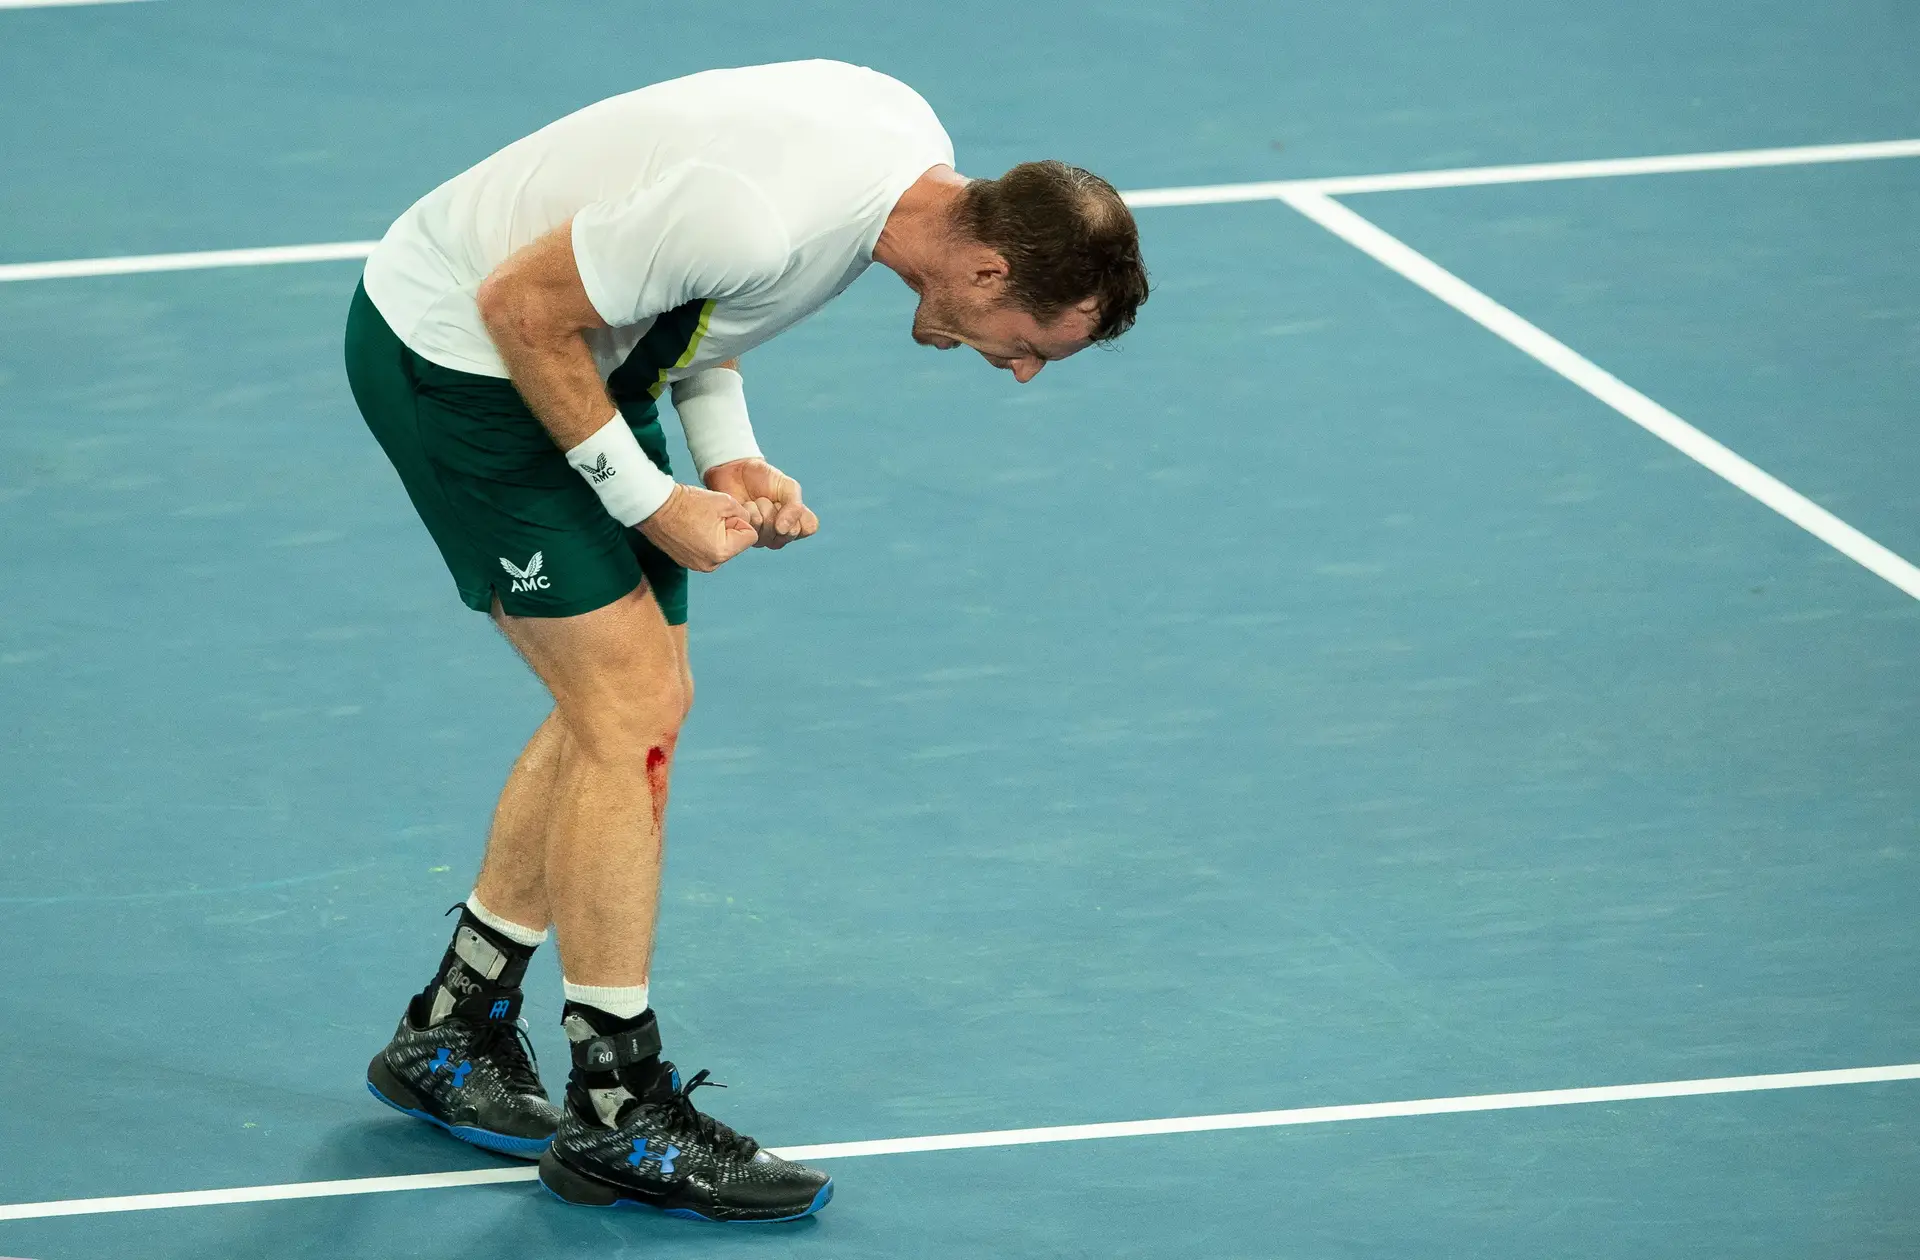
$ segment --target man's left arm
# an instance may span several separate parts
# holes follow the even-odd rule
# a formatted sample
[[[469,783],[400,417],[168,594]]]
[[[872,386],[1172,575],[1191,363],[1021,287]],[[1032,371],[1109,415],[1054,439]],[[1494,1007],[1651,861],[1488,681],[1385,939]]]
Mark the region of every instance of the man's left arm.
[[[756,442],[746,408],[744,385],[737,360],[731,360],[672,384],[673,401],[698,472],[709,490],[730,494],[745,507],[760,536],[756,546],[776,549],[817,532],[818,518],[803,502],[800,484],[765,461]]]

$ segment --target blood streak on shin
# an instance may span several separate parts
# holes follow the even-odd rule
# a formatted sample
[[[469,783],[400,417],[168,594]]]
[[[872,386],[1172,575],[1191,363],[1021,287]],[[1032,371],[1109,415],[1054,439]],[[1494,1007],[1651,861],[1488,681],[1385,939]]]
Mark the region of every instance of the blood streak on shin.
[[[645,767],[657,828],[663,828],[668,788],[668,766],[672,745],[670,740],[666,745],[649,747]]]

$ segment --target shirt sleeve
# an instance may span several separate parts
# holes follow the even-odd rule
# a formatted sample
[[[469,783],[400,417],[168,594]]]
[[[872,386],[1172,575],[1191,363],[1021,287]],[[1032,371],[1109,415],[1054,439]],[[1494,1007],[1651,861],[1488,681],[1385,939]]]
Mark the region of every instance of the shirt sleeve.
[[[692,301],[733,297],[771,284],[786,268],[791,249],[785,229],[765,195],[750,182],[726,168],[695,162],[675,168],[660,179],[618,199],[589,203],[573,217],[571,232],[573,254],[589,300],[603,319],[614,328],[636,324]]]

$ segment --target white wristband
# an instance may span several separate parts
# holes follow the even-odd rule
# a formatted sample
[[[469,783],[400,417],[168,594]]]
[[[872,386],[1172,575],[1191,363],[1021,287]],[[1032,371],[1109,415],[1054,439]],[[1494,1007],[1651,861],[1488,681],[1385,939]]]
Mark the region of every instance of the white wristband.
[[[676,485],[672,477],[659,469],[640,447],[625,418],[617,412],[610,421],[583,442],[565,453],[570,464],[588,481],[610,515],[627,527],[636,525],[660,509]]]
[[[741,373],[729,368],[708,368],[672,385],[672,397],[697,471],[703,476],[709,469],[735,460],[762,457],[749,420]]]

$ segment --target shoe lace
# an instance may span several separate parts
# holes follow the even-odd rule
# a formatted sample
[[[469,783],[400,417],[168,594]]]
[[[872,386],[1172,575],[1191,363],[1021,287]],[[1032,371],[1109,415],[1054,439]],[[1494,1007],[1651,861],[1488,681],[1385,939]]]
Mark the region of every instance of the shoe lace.
[[[545,1090],[538,1073],[537,1056],[528,1037],[524,1020],[507,1021],[496,1020],[480,1024],[469,1047],[474,1056],[488,1056],[498,1069],[503,1082],[511,1091],[544,1095]]]
[[[691,1101],[693,1091],[703,1086],[726,1088],[723,1084],[709,1079],[709,1070],[702,1069],[669,1095],[662,1105],[669,1109],[677,1122],[721,1151],[734,1153],[743,1159],[751,1159],[759,1148],[755,1140],[739,1133],[713,1117],[700,1112]]]

